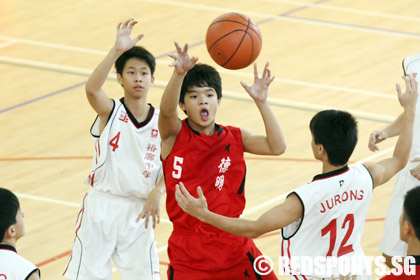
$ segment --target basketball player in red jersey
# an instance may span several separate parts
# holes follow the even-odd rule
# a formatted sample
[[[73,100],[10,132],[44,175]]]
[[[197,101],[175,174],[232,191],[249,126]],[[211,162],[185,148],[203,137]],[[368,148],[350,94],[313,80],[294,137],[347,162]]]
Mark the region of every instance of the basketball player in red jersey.
[[[267,101],[268,88],[273,80],[268,64],[265,66],[262,78],[258,77],[256,65],[254,83],[251,87],[241,81],[242,85],[255,102],[262,116],[266,131],[266,136],[255,135],[248,131],[240,128],[215,124],[215,116],[221,101],[221,79],[217,71],[211,66],[196,63],[198,58],[189,56],[187,44],[183,49],[175,42],[177,53],[168,55],[175,60],[171,65],[175,68],[162,97],[160,110],[159,125],[162,141],[161,153],[167,191],[167,200],[166,209],[174,227],[172,234],[168,242],[168,254],[170,262],[168,273],[168,279],[230,279],[277,279],[274,273],[264,276],[253,271],[253,260],[261,254],[251,239],[233,235],[210,226],[187,214],[178,206],[174,196],[176,184],[182,181],[189,186],[201,185],[208,199],[209,208],[214,212],[231,217],[240,217],[245,205],[244,189],[246,169],[243,152],[264,155],[280,155],[285,151],[286,145],[281,129]],[[181,121],[177,113],[178,102],[181,109],[187,114],[187,118]],[[195,193],[194,187],[190,192]]]

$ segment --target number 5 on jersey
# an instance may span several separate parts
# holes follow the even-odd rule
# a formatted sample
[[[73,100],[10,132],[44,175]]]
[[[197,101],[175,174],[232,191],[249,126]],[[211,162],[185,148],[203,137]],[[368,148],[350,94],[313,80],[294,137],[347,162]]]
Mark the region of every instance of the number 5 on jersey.
[[[172,177],[176,179],[180,179],[181,178],[182,170],[183,159],[184,158],[175,156],[174,158],[173,169],[174,169],[172,173]]]

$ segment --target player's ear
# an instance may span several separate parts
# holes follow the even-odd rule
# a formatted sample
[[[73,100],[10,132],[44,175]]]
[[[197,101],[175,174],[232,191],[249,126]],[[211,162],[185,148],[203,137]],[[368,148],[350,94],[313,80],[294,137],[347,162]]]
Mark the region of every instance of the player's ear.
[[[185,105],[183,102],[179,102],[179,106],[183,112],[187,115],[188,115],[186,110]]]
[[[155,80],[155,78],[156,77],[152,76],[151,81],[151,85],[153,85]]]
[[[413,227],[409,221],[408,220],[404,220],[406,221],[403,221],[403,230],[406,236],[414,236],[415,234]]]
[[[117,73],[117,80],[119,84],[123,87],[122,81],[122,77],[121,74]]]
[[[16,235],[16,231],[14,227],[14,225],[11,225],[6,231],[5,235],[5,239],[7,238],[11,238],[15,236]]]
[[[217,105],[220,106],[221,102],[221,98],[218,98],[217,101]]]

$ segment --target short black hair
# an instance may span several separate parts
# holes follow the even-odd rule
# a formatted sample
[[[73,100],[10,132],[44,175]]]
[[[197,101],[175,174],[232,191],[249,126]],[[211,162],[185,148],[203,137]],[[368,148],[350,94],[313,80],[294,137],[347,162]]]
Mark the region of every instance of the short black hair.
[[[183,81],[181,89],[179,102],[184,103],[185,96],[188,91],[194,86],[201,87],[208,87],[212,88],[216,91],[218,100],[222,97],[222,83],[221,78],[219,74],[216,69],[211,66],[204,64],[196,64],[193,68],[188,71]]]
[[[330,164],[337,166],[346,164],[354,150],[358,140],[358,134],[357,123],[354,117],[350,113],[337,110],[326,110],[318,113],[313,117],[310,123],[310,129],[313,135],[315,144],[322,144],[327,153]]]
[[[412,226],[418,239],[420,240],[420,217],[419,213],[420,209],[420,186],[418,186],[408,191],[405,196],[403,206],[405,214],[403,217],[405,221],[407,219]]]
[[[1,239],[0,242],[4,240],[6,232],[9,227],[17,222],[16,217],[17,213],[20,208],[20,205],[18,199],[15,194],[8,190],[0,187],[0,235]]]
[[[118,74],[122,75],[123,70],[126,63],[130,58],[136,58],[140,60],[143,60],[149,67],[151,71],[151,75],[153,76],[155,69],[156,64],[155,57],[147,50],[143,47],[139,46],[135,46],[125,52],[116,60],[115,65],[116,70]]]

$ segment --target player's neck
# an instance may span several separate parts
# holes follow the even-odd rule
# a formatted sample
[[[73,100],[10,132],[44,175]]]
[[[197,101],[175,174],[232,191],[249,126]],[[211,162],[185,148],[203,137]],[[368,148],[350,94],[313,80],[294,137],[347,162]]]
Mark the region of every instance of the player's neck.
[[[216,125],[214,121],[210,124],[206,126],[201,126],[193,121],[189,118],[188,119],[188,125],[189,125],[191,129],[200,133],[203,134],[210,136],[217,131]]]
[[[1,244],[8,245],[14,247],[16,250],[16,240],[12,239],[5,239],[1,242],[0,243]]]
[[[410,237],[408,241],[407,255],[416,256],[420,256],[420,240],[415,237]]]
[[[326,173],[334,171],[342,168],[346,166],[348,164],[340,165],[333,165],[328,162],[328,159],[327,161],[323,161],[323,166],[322,173]]]
[[[145,98],[138,99],[134,99],[126,96],[125,98],[124,96],[124,104],[140,124],[142,122],[147,118],[149,111],[149,106],[147,103]]]

